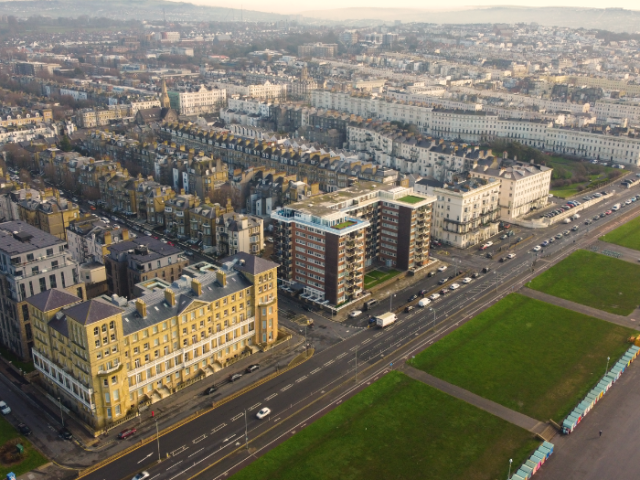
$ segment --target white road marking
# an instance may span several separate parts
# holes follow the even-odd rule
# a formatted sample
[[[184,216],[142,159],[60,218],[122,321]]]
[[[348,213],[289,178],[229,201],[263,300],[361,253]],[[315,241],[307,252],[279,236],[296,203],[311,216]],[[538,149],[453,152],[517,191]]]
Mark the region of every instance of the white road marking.
[[[329,361],[322,366],[326,366],[325,367],[332,364],[333,362],[334,364],[334,360],[331,360]]]
[[[235,434],[231,435],[231,436],[224,439],[223,442],[224,443],[228,442],[230,440],[236,436],[236,434]]]
[[[138,462],[137,463],[139,464],[148,458],[153,455],[153,452],[149,454]]]
[[[281,392],[283,392],[289,389],[294,385],[290,384],[281,389]]]
[[[314,374],[321,370],[321,368],[316,368],[316,369],[310,372],[310,374]]]
[[[268,401],[272,399],[277,396],[277,393],[275,393],[265,399],[265,401]]]
[[[171,452],[171,456],[175,456],[181,453],[190,447],[183,446]]]
[[[345,352],[336,357],[336,360],[340,359],[347,355],[347,353]]]
[[[192,441],[194,444],[198,443],[208,437],[206,436],[208,435],[204,434],[199,437],[195,439]]]
[[[226,423],[224,423],[222,424],[217,427],[213,429],[211,433],[213,433],[217,432],[226,426]]]
[[[380,332],[375,334],[374,337],[377,337],[383,334],[384,332],[382,331]]]
[[[201,448],[201,449],[189,455],[188,458],[189,458],[194,455],[195,455],[205,449],[203,448]]]
[[[348,351],[353,351],[359,347],[357,346],[353,347]]]
[[[166,469],[167,471],[176,466],[180,464],[181,462],[182,464],[182,460],[181,460],[177,462]]]
[[[247,409],[248,411],[252,411],[253,410],[261,405],[260,401],[259,403],[256,404],[252,406]]]
[[[306,379],[307,378],[306,374],[305,376],[301,377],[294,382],[297,383],[298,383]]]
[[[244,413],[241,413],[232,418],[231,422],[238,420],[238,419],[243,417],[244,415]]]
[[[370,338],[368,339],[367,339],[360,343],[363,345],[367,344],[368,343],[373,339]]]

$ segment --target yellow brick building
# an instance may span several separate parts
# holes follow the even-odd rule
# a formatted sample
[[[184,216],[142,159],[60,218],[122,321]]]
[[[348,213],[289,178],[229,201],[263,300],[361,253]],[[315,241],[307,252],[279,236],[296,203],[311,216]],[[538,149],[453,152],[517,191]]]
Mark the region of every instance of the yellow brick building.
[[[78,415],[97,433],[138,412],[140,408],[160,400],[248,355],[274,343],[278,337],[277,264],[248,254],[238,254],[223,261],[222,268],[204,262],[188,267],[182,277],[171,284],[157,278],[137,285],[138,299],[128,301],[121,297],[101,297],[83,302],[78,298],[61,290],[53,289],[30,298],[28,302],[35,329],[33,355],[34,363],[42,378],[44,387]]]

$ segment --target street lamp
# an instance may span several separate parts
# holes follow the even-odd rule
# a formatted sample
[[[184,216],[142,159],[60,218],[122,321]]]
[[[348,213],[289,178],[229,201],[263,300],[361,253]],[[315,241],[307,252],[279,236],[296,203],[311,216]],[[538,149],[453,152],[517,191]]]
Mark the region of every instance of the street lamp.
[[[509,471],[508,475],[507,480],[509,480],[510,476],[511,467],[512,463],[512,459],[509,459]]]
[[[246,408],[244,412],[245,422],[245,447],[248,451],[248,430],[247,417]]]
[[[395,296],[396,298],[396,294],[392,294],[394,295],[390,295],[389,299],[390,301],[390,306],[389,311],[392,311],[392,301]]]
[[[433,311],[433,325],[435,328],[436,318],[436,313],[437,309],[432,307],[428,309]]]
[[[607,372],[608,371],[608,367],[610,359],[610,357],[607,357],[607,366],[605,370],[605,376]]]
[[[154,417],[154,420],[156,428],[156,434],[158,453],[158,461],[160,464],[161,460],[160,452],[159,437],[159,433],[157,421],[157,418]]]
[[[63,411],[61,402],[61,398],[58,396],[57,398],[59,403],[61,419],[62,427],[64,427]]]

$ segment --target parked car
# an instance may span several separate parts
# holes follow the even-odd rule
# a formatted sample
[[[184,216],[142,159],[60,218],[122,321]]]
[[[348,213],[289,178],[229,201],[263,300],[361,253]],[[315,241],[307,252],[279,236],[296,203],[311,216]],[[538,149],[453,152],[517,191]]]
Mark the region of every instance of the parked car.
[[[209,386],[203,393],[204,396],[209,395],[215,392],[218,389],[214,386]]]
[[[19,423],[17,427],[21,434],[26,436],[30,436],[32,433],[31,429],[27,425],[23,423]]]
[[[576,231],[578,230],[579,226],[577,225],[575,225],[571,230],[575,232]]]
[[[505,234],[500,237],[501,239],[502,240],[506,240],[508,237],[509,236]]]
[[[569,230],[565,230],[563,233],[564,236],[566,236],[570,235],[570,231]]]
[[[74,437],[73,436],[69,430],[65,427],[63,427],[59,432],[59,437],[63,439],[64,440],[70,440]]]
[[[436,275],[436,271],[431,271],[428,273],[428,277],[432,277]]]
[[[438,284],[441,285],[442,285],[448,281],[448,278],[444,278],[440,280],[439,280]]]
[[[419,295],[422,296],[427,295],[425,294],[429,291],[425,289],[421,290],[419,293]]]
[[[137,432],[136,428],[130,428],[120,432],[117,437],[120,439],[124,439],[128,438],[132,436]]]
[[[490,259],[493,258],[493,253],[491,252],[487,252],[489,253],[486,253],[485,257]]]
[[[479,277],[481,275],[477,272],[474,272],[471,276],[471,278],[475,279]]]
[[[445,288],[445,289],[440,290],[440,292],[439,292],[441,296],[445,296],[449,291],[449,290]]]
[[[271,410],[267,407],[263,407],[258,413],[257,411],[256,417],[259,419],[263,419],[267,417],[271,412]]]
[[[482,270],[482,272],[486,274],[487,273],[491,270],[491,268],[487,266],[488,267],[484,267]]]
[[[423,308],[427,306],[427,305],[431,303],[431,300],[428,298],[423,298],[418,302],[418,306],[421,308]]]
[[[359,310],[355,310],[351,312],[350,311],[349,315],[351,318],[355,318],[362,314],[362,311]]]
[[[245,373],[251,373],[259,369],[260,368],[259,364],[254,364],[249,366],[245,369]]]
[[[544,241],[539,245],[542,247],[547,247],[549,244],[550,243],[546,240]]]
[[[239,379],[243,376],[241,373],[237,373],[230,375],[229,380],[232,382],[234,382]]]
[[[0,411],[3,415],[7,415],[11,413],[11,409],[4,401],[0,401]]]
[[[563,234],[561,233],[558,234],[554,237],[557,239],[561,239],[563,236]]]

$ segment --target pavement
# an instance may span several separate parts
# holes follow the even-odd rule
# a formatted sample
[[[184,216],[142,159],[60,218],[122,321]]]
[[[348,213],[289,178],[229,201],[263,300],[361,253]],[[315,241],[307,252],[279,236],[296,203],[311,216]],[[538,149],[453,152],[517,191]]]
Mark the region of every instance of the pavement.
[[[568,309],[612,323],[634,329],[639,330],[638,321],[640,318],[640,312],[635,312],[627,317],[610,313],[561,298],[542,292],[525,287],[518,292],[524,295],[550,304]]]
[[[559,435],[554,438],[554,453],[535,476],[536,480],[601,480],[605,479],[626,480],[637,480],[640,476],[635,460],[640,443],[640,365],[637,359],[630,366],[570,435]]]
[[[596,240],[590,247],[590,249],[596,252],[601,252],[606,250],[620,254],[619,259],[632,263],[637,264],[640,262],[640,251],[610,243],[600,240]]]
[[[467,390],[452,384],[406,364],[398,368],[398,369],[412,378],[428,385],[494,415],[508,422],[531,432],[541,434],[548,427],[545,423],[503,406],[497,403],[477,395]]]

